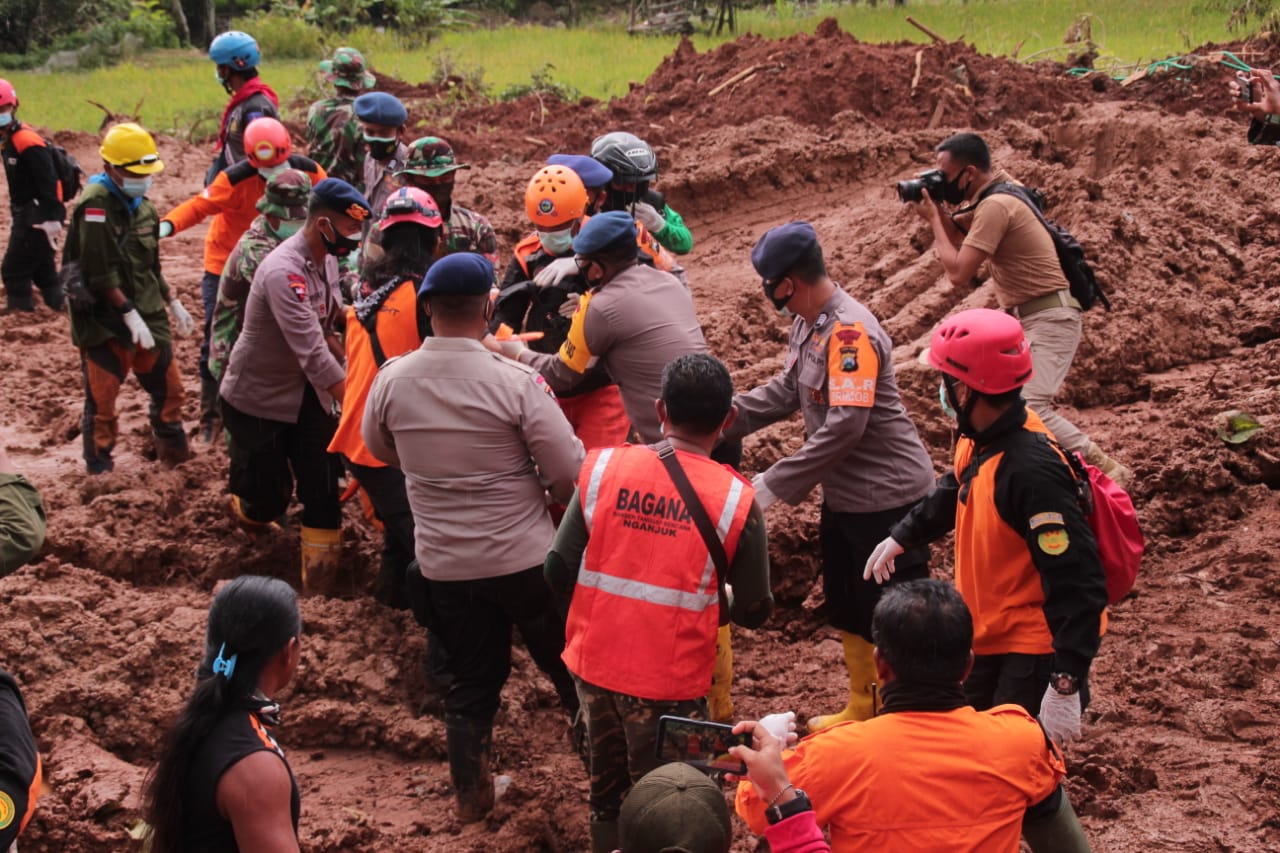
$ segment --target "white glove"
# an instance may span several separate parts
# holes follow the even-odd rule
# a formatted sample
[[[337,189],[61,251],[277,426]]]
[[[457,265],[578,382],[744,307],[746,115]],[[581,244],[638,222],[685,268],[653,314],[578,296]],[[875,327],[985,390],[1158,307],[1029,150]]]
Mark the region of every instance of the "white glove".
[[[1063,695],[1051,686],[1046,689],[1041,705],[1039,719],[1049,737],[1061,747],[1066,745],[1081,736],[1081,701],[1079,692],[1071,695]]]
[[[195,323],[192,317],[182,304],[178,298],[174,297],[168,305],[171,314],[178,334],[185,337],[193,332]]]
[[[559,315],[567,319],[572,317],[576,313],[581,299],[581,294],[573,293],[568,295],[558,308]]]
[[[145,350],[155,349],[155,343],[153,335],[135,307],[121,316],[130,333],[132,343],[139,348]]]
[[[764,472],[755,475],[752,481],[752,485],[756,492],[755,497],[756,502],[760,507],[762,511],[766,510],[778,500],[777,496],[766,485]]]
[[[874,577],[877,583],[883,584],[890,579],[895,570],[894,560],[905,552],[905,548],[892,537],[887,537],[877,545],[865,566],[863,576],[864,580],[870,580]]]
[[[167,220],[162,220],[159,225],[158,234],[160,238],[166,238],[170,236],[174,233],[174,228],[173,223]]]
[[[553,286],[559,284],[563,279],[578,274],[578,267],[573,257],[555,259],[535,275],[534,280],[535,284],[541,287]]]
[[[636,219],[648,232],[656,237],[666,226],[666,220],[663,214],[654,207],[648,203],[640,202],[634,206],[633,212]]]
[[[36,223],[31,226],[35,229],[40,230],[44,233],[51,248],[56,248],[56,242],[63,230],[63,226],[61,222],[57,221],[45,221],[47,222]]]
[[[758,724],[764,727],[772,735],[787,746],[793,745],[798,739],[796,732],[796,716],[794,711],[771,714],[759,719]]]

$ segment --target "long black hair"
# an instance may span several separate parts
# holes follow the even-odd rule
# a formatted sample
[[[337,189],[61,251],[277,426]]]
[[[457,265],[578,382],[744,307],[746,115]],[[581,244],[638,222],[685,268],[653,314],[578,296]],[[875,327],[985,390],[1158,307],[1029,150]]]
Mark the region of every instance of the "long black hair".
[[[386,229],[381,236],[381,247],[384,254],[371,264],[366,277],[375,290],[388,280],[394,278],[398,280],[410,279],[420,283],[431,263],[441,234],[441,228],[433,228],[410,222],[400,222]]]
[[[284,581],[263,576],[242,576],[231,581],[217,593],[209,610],[204,653],[196,672],[196,688],[164,739],[161,755],[149,775],[145,793],[145,810],[152,831],[150,853],[179,853],[190,804],[185,802],[188,771],[197,750],[226,712],[245,705],[257,689],[262,670],[293,638],[301,635],[301,620],[295,591]],[[223,663],[236,657],[229,675]]]

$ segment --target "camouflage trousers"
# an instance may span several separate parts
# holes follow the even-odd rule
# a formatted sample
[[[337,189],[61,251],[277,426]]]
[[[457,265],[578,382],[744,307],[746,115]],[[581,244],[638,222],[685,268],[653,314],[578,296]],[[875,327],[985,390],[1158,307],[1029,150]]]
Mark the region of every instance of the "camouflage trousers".
[[[658,719],[665,714],[703,720],[709,720],[705,698],[689,700],[650,700],[615,692],[591,684],[574,675],[576,687],[586,721],[590,771],[590,817],[592,821],[616,821],[624,798],[634,783],[661,763],[656,755]]]

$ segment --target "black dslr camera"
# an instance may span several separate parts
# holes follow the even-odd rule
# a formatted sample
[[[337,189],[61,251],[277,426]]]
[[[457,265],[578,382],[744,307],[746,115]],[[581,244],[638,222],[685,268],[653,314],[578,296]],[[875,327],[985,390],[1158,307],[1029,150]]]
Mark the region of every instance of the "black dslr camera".
[[[934,169],[922,173],[913,179],[898,182],[896,186],[898,195],[902,202],[916,202],[921,200],[926,191],[935,202],[941,203],[944,199],[944,187],[946,180],[944,173],[940,170]]]

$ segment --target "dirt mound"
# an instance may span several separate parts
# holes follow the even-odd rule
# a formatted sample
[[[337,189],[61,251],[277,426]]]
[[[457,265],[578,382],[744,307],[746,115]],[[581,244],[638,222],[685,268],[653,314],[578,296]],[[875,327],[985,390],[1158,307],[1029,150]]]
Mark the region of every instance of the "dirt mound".
[[[798,217],[815,223],[833,276],[874,310],[892,335],[904,401],[941,467],[950,434],[936,403],[936,377],[915,362],[928,331],[954,309],[990,304],[989,287],[959,293],[946,282],[925,226],[895,199],[892,183],[932,164],[932,146],[955,129],[979,128],[1001,167],[1049,193],[1049,212],[1082,240],[1117,310],[1086,314],[1086,336],[1061,399],[1078,425],[1138,473],[1134,487],[1150,548],[1136,594],[1112,609],[1111,627],[1091,676],[1095,693],[1083,742],[1071,749],[1069,789],[1097,850],[1259,850],[1280,848],[1275,753],[1280,586],[1271,570],[1280,544],[1280,274],[1280,216],[1260,175],[1276,170],[1276,150],[1245,146],[1243,120],[1225,113],[1227,70],[1211,60],[1120,86],[1102,77],[1068,78],[1059,64],[1025,65],[983,56],[960,44],[866,46],[828,22],[815,33],[772,42],[750,36],[700,55],[686,41],[643,86],[607,105],[532,98],[486,105],[450,97],[450,88],[384,82],[409,105],[415,131],[443,134],[475,168],[460,174],[457,200],[491,217],[507,252],[524,229],[522,187],[548,152],[585,149],[595,134],[624,126],[658,146],[662,190],[690,224],[697,247],[684,261],[711,349],[729,364],[739,389],[764,381],[782,366],[787,326],[762,300],[748,250],[765,228]],[[189,688],[209,597],[218,580],[253,571],[297,582],[298,540],[290,529],[268,542],[248,540],[226,516],[226,453],[214,445],[172,471],[154,464],[144,397],[131,380],[123,391],[116,473],[88,479],[79,460],[82,378],[61,316],[0,315],[0,441],[46,496],[50,536],[41,560],[0,583],[0,661],[24,683],[51,787],[22,846],[24,851],[129,851],[142,779],[164,728]],[[586,849],[586,777],[568,745],[552,688],[519,651],[495,734],[497,770],[513,778],[490,821],[464,828],[453,819],[441,723],[425,700],[421,634],[411,620],[360,597],[304,602],[303,670],[285,696],[281,737],[302,785],[304,851],[580,851]],[[843,704],[840,648],[825,625],[817,579],[817,501],[769,511],[778,614],[759,632],[737,632],[735,701],[744,718],[791,707],[805,717]],[[160,139],[166,169],[153,190],[162,212],[199,191],[211,151]],[[162,242],[164,274],[195,312],[203,228]],[[352,507],[346,511],[344,557],[356,584],[366,589],[377,568],[377,539]],[[803,441],[796,419],[774,425],[747,442],[745,470],[759,471]],[[1218,438],[1216,419],[1233,408],[1258,417],[1265,429],[1238,446]],[[196,340],[176,346],[190,394],[183,413],[194,424]],[[1280,64],[1280,52],[1269,43],[1230,47],[1253,65]],[[87,166],[99,162],[93,135],[57,135]],[[945,541],[934,548],[934,566],[945,576],[951,562]],[[735,852],[757,848],[740,826]]]

